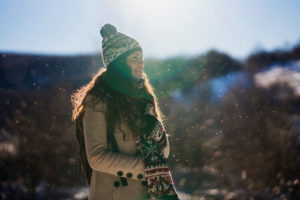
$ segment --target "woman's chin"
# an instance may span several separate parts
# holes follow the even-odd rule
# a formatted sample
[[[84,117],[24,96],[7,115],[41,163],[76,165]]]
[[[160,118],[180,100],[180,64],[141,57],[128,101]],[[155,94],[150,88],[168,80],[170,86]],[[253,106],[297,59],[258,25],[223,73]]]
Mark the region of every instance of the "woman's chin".
[[[134,75],[132,76],[136,79],[143,79],[142,74],[138,74],[140,75]]]

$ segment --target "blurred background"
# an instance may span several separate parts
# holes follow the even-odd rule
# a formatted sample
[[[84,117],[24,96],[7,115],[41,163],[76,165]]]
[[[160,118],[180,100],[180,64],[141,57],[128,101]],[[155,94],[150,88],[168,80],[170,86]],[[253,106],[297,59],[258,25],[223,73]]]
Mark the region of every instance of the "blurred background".
[[[92,76],[102,67],[100,29],[106,22],[116,26],[118,30],[137,39],[143,47],[145,59],[145,71],[155,89],[161,108],[167,119],[165,123],[170,139],[171,148],[169,163],[177,190],[183,200],[226,199],[256,200],[273,199],[300,199],[300,11],[300,1],[296,0],[228,0],[224,1],[210,0],[85,0],[22,1],[12,0],[2,0],[0,6],[0,199],[87,199],[88,188],[83,175],[77,172],[78,150],[74,134],[74,124],[71,120],[71,111],[70,94],[90,81]]]

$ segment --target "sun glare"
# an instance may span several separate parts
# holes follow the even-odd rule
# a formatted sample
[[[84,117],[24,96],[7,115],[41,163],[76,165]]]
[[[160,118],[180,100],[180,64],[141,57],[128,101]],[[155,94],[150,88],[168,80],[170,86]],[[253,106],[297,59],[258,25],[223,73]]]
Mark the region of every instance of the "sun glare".
[[[170,24],[174,23],[174,19],[176,12],[173,12],[180,9],[180,0],[119,0],[119,1],[122,11],[126,13],[126,15],[130,15],[140,19],[142,21],[148,25],[157,27],[157,25],[166,23]]]

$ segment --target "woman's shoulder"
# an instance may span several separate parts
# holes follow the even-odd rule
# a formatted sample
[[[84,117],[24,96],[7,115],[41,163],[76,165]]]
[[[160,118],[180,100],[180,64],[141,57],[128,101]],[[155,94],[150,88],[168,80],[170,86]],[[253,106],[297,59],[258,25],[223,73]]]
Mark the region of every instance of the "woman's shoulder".
[[[92,94],[89,94],[85,97],[84,104],[86,107],[87,108],[91,108],[99,112],[106,112],[106,103],[102,100],[101,100],[96,96]]]

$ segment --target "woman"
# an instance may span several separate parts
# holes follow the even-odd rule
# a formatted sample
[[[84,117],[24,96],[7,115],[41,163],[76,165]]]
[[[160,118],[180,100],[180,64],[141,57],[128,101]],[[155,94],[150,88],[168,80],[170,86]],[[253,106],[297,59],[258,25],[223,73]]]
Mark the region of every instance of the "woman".
[[[80,149],[80,162],[90,186],[90,199],[111,199],[115,200],[124,199],[178,199],[169,168],[166,163],[169,155],[169,142],[162,121],[164,117],[160,111],[156,97],[146,75],[143,71],[143,52],[139,43],[134,39],[117,31],[115,27],[107,23],[100,31],[103,38],[102,45],[102,57],[107,70],[101,68],[91,81],[73,94],[71,98],[73,105],[73,120],[76,120],[76,136]]]

